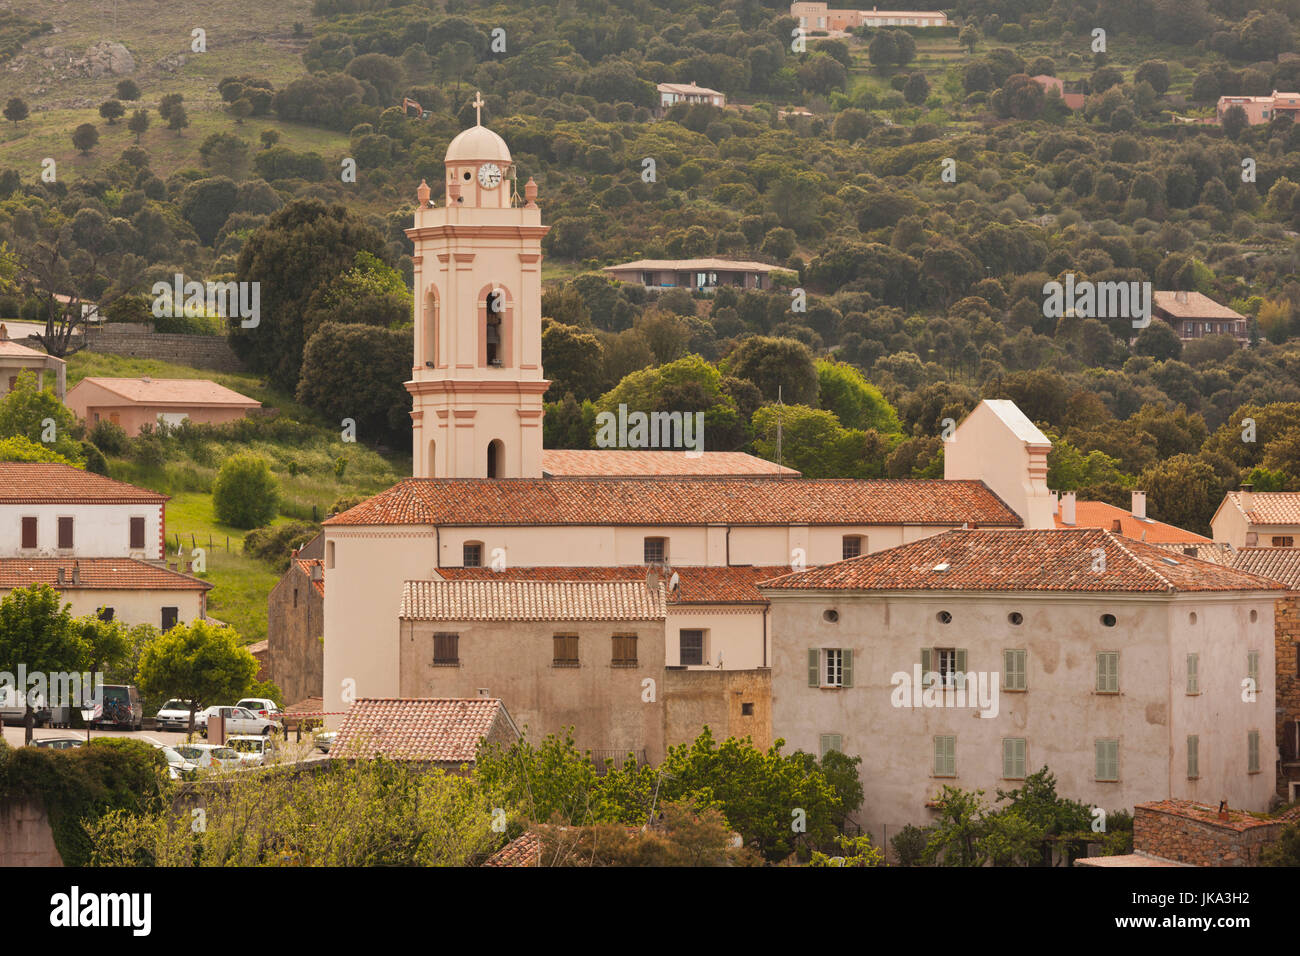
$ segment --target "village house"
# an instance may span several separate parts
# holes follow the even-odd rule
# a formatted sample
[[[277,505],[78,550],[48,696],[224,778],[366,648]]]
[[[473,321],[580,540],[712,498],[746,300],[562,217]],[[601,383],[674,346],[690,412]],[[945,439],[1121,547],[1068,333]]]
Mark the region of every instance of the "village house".
[[[1155,291],[1152,297],[1152,314],[1169,324],[1184,342],[1212,335],[1230,335],[1242,346],[1249,345],[1249,331],[1246,317],[1200,293],[1180,290],[1176,291]]]
[[[41,558],[86,558],[119,557],[155,561],[164,560],[165,510],[167,496],[64,464],[0,462],[0,557]]]
[[[873,6],[870,10],[860,9],[828,9],[827,2],[795,2],[790,5],[791,16],[797,18],[800,26],[807,30],[846,32],[858,27],[943,27],[948,25],[947,15],[941,11],[880,10]]]
[[[52,586],[70,606],[72,616],[97,615],[106,620],[117,620],[129,626],[148,624],[165,631],[173,626],[206,618],[206,600],[211,584],[193,576],[143,561],[129,558],[24,558],[0,558],[0,598],[7,596],[12,590],[42,584]]]
[[[665,113],[672,107],[679,104],[698,105],[708,105],[724,109],[726,105],[726,96],[721,92],[691,83],[665,83],[656,84],[659,98],[659,114]]]
[[[1270,94],[1261,96],[1226,95],[1219,98],[1216,108],[1216,121],[1221,125],[1225,115],[1234,106],[1242,108],[1250,125],[1265,124],[1276,116],[1286,115],[1294,119],[1300,114],[1300,93],[1280,93],[1275,90]]]
[[[130,437],[138,435],[143,427],[175,426],[186,420],[206,424],[219,424],[242,418],[250,411],[261,407],[261,403],[208,380],[200,379],[172,379],[87,377],[68,391],[66,405],[91,428],[103,419],[121,425]]]
[[[1104,529],[1151,544],[1173,544],[1189,546],[1212,543],[1209,538],[1148,517],[1146,513],[1146,492],[1134,490],[1131,494],[1131,509],[1127,510],[1105,502],[1089,501],[1078,501],[1075,492],[1061,493],[1054,523],[1055,528],[1089,528]]]
[[[1244,484],[1240,490],[1228,492],[1211,519],[1211,527],[1214,541],[1230,543],[1234,549],[1254,547],[1295,548],[1300,540],[1300,492],[1255,492],[1250,484]]]
[[[66,361],[41,351],[24,346],[10,339],[6,325],[0,322],[0,397],[13,391],[22,372],[29,371],[35,374],[37,389],[53,388],[56,397],[63,402],[66,390]]]
[[[867,828],[879,846],[902,826],[934,823],[933,803],[944,785],[989,792],[1013,788],[1044,765],[1056,775],[1058,791],[1102,809],[1127,808],[1144,801],[1182,797],[1265,811],[1274,795],[1274,603],[1283,587],[1268,578],[1186,557],[1103,530],[977,530],[953,531],[860,558],[784,576],[759,586],[771,602],[773,732],[795,748],[818,754],[833,749],[869,757],[860,768]],[[1257,693],[1243,700],[1242,681],[1252,679]]]
[[[610,277],[625,283],[641,285],[648,289],[683,288],[690,290],[711,290],[723,285],[758,290],[771,288],[771,274],[780,270],[775,266],[758,262],[736,261],[714,258],[698,258],[675,260],[640,260],[606,267],[602,270]]]
[[[362,698],[352,704],[343,718],[330,751],[330,756],[352,761],[378,757],[455,772],[474,764],[481,742],[509,748],[519,737],[519,729],[502,700],[480,697],[463,699],[441,698],[432,699]]]
[[[1087,97],[1081,93],[1066,93],[1063,82],[1060,78],[1044,74],[1039,74],[1031,77],[1043,90],[1045,94],[1055,90],[1067,107],[1073,110],[1078,110],[1084,107]]]

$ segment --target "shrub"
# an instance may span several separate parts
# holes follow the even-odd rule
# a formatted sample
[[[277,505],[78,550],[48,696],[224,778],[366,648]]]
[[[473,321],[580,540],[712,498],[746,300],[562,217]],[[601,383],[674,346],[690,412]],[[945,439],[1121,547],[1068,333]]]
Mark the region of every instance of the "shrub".
[[[106,419],[102,419],[90,428],[87,437],[98,449],[107,454],[119,456],[125,454],[128,446],[128,439],[125,429],[119,424]]]
[[[269,562],[280,572],[288,569],[291,550],[300,547],[318,534],[321,528],[314,523],[303,521],[292,521],[281,525],[255,528],[247,533],[244,540],[243,553]]]
[[[216,516],[223,523],[240,528],[253,528],[269,523],[277,513],[278,491],[276,482],[266,461],[258,456],[246,453],[233,456],[222,465],[213,487],[213,500]]]

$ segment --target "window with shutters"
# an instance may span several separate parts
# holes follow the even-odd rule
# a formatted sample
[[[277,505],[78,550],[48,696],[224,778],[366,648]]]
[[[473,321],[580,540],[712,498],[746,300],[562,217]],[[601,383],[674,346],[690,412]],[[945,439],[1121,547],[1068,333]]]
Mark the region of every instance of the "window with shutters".
[[[612,667],[636,667],[638,662],[637,657],[637,634],[615,634],[612,639],[613,648],[612,657]]]
[[[922,648],[922,682],[927,686],[937,681],[938,686],[945,688],[960,688],[965,686],[965,675],[967,671],[967,650],[962,648]]]
[[[852,686],[853,654],[852,649],[836,648],[821,648],[808,650],[808,681],[810,687],[839,688]]]
[[[21,547],[24,549],[33,549],[37,548],[37,518],[33,516],[24,516],[21,520]]]
[[[129,548],[132,550],[143,550],[145,547],[145,521],[144,517],[135,516],[130,518],[129,527]]]
[[[1026,755],[1027,743],[1025,738],[1003,738],[1003,764],[1002,777],[1008,779],[1024,779],[1026,775]]]
[[[1119,780],[1119,740],[1114,738],[1095,740],[1095,753],[1096,757],[1095,780],[1103,782],[1115,782]]]
[[[842,752],[842,736],[839,734],[822,734],[820,737],[820,755],[823,759],[827,753],[831,751]]]
[[[704,662],[704,655],[705,631],[696,629],[682,629],[679,636],[680,644],[679,661],[682,666],[701,666]]]
[[[483,567],[483,544],[480,542],[467,542],[463,544],[463,567]]]
[[[553,667],[575,668],[579,666],[578,647],[578,635],[572,634],[558,634],[553,637]]]
[[[1187,777],[1190,779],[1195,779],[1199,777],[1199,736],[1190,734],[1187,738]]]
[[[1272,546],[1277,547],[1284,547],[1289,548],[1294,546],[1294,536],[1272,536]]]
[[[864,538],[859,535],[845,535],[842,539],[842,559],[846,560],[858,557],[863,553]]]
[[[1027,691],[1027,674],[1026,670],[1027,652],[1023,649],[1004,649],[1004,658],[1003,689],[1010,691]]]
[[[1102,694],[1117,694],[1119,690],[1118,661],[1119,652],[1098,652],[1097,657],[1096,692]]]
[[[57,518],[57,530],[58,548],[64,550],[70,550],[74,548],[74,519],[69,516],[61,516]]]
[[[934,776],[943,777],[951,777],[956,776],[955,745],[955,736],[935,736],[933,740],[934,744]]]
[[[1247,675],[1251,682],[1250,687],[1257,692],[1259,688],[1259,672],[1260,652],[1257,650],[1248,651],[1248,659],[1247,663],[1248,671]]]
[[[433,655],[433,666],[459,666],[458,645],[459,637],[458,633],[438,632],[433,635],[434,650]]]
[[[1251,730],[1248,734],[1248,773],[1259,773],[1261,768],[1260,745],[1261,738],[1259,730]]]
[[[1195,695],[1199,694],[1199,655],[1195,653],[1191,653],[1186,655],[1187,677],[1187,687],[1186,692],[1190,695]]]

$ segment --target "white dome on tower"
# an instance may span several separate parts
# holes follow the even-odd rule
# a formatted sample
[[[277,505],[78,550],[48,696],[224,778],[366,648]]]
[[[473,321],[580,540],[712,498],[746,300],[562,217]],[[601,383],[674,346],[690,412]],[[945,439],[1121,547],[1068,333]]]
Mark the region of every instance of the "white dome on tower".
[[[468,161],[491,161],[499,163],[512,161],[509,150],[504,140],[493,131],[479,124],[463,131],[452,140],[446,153],[445,162]]]

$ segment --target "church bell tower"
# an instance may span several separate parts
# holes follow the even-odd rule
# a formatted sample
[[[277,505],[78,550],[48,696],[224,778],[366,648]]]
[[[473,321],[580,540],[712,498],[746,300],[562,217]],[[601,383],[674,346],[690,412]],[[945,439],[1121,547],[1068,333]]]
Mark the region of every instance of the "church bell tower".
[[[514,165],[504,139],[481,124],[482,98],[476,94],[474,104],[480,121],[451,140],[445,159],[445,197],[443,206],[434,205],[427,182],[420,184],[413,228],[406,231],[414,244],[414,362],[411,380],[404,384],[413,397],[413,472],[415,477],[494,478],[540,478],[542,473],[542,398],[548,386],[541,367],[541,240],[548,227],[542,225],[535,181],[528,180],[522,201],[515,190]]]

